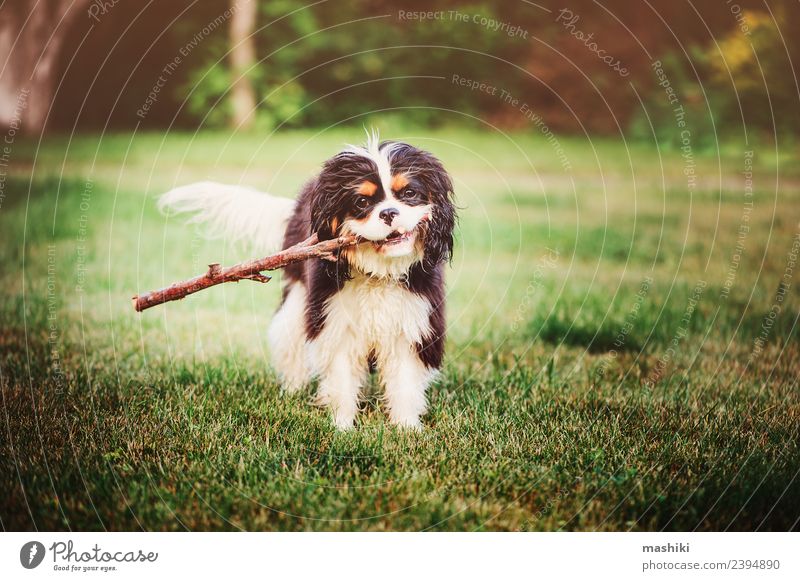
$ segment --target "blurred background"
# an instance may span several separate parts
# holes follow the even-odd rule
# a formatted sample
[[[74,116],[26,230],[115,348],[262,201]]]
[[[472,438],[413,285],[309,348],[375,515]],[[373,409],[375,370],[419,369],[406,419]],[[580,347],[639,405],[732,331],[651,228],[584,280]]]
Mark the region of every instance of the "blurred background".
[[[798,82],[800,3],[795,0],[492,2],[221,0],[6,0],[0,4],[0,520],[3,529],[136,530],[421,530],[791,530],[800,524],[800,358],[797,260],[800,253],[800,86]],[[130,306],[133,295],[255,256],[253,249],[206,237],[202,229],[156,211],[156,197],[171,187],[205,179],[246,185],[291,198],[345,143],[360,143],[366,127],[433,152],[452,175],[459,212],[454,258],[447,272],[448,355],[421,434],[400,434],[387,425],[377,379],[365,387],[358,429],[342,435],[307,398],[283,398],[269,363],[266,327],[280,299],[280,272],[270,284],[223,285],[137,315]]]
[[[799,124],[796,78],[790,63],[800,60],[800,42],[792,27],[800,21],[800,5],[795,1],[764,2],[753,0],[687,3],[572,0],[568,3],[419,1],[320,2],[225,0],[142,2],[119,0],[19,0],[4,3],[0,12],[0,55],[6,55],[0,81],[0,124],[11,124],[19,91],[31,90],[22,125],[26,132],[178,128],[256,127],[261,130],[331,125],[372,111],[429,127],[456,123],[474,115],[500,128],[519,128],[527,122],[498,95],[453,86],[453,74],[504,89],[537,110],[553,131],[650,137],[652,124],[659,142],[675,143],[675,124],[651,65],[658,60],[678,93],[694,130],[695,144],[713,145],[717,136],[741,138],[744,124],[752,134],[792,136]]]

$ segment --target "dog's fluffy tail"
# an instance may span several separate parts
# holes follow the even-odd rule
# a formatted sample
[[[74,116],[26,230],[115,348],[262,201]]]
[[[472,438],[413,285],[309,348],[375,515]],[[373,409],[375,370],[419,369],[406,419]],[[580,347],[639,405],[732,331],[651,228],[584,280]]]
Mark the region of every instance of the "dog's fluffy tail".
[[[253,251],[263,253],[270,253],[281,247],[288,220],[294,210],[295,200],[277,197],[243,186],[228,185],[211,182],[199,182],[176,188],[162,195],[158,201],[158,208],[165,213],[191,214],[190,223],[199,223],[207,225],[207,233],[210,237],[221,238],[235,242],[243,242],[250,245]]]

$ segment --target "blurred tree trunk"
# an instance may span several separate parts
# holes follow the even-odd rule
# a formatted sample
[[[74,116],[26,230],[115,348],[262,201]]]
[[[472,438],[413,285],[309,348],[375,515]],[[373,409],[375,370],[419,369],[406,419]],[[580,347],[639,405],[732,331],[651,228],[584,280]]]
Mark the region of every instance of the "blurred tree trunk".
[[[0,127],[21,126],[21,130],[29,134],[39,134],[44,128],[47,116],[52,104],[58,80],[58,61],[61,49],[70,26],[78,16],[90,17],[86,9],[90,0],[19,0],[3,3],[0,9]]]
[[[247,72],[256,63],[256,52],[253,34],[256,28],[257,16],[257,0],[231,0],[231,8],[233,12],[230,27],[230,41],[231,47],[230,54],[233,83],[231,90],[232,117],[231,121],[234,127],[247,129],[253,125],[256,104],[256,97],[254,88]]]

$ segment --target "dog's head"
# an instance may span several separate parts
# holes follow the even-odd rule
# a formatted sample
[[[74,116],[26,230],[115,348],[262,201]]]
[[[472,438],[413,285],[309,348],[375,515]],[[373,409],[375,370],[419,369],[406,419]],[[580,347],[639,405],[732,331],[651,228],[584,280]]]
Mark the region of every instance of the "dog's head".
[[[373,134],[364,147],[350,147],[326,162],[313,190],[311,205],[312,227],[322,240],[349,233],[355,234],[370,242],[347,249],[344,254],[349,264],[365,273],[377,276],[398,276],[404,274],[413,263],[421,262],[430,267],[449,259],[452,253],[455,210],[452,200],[452,182],[442,165],[433,155],[405,143],[388,141],[380,142]]]

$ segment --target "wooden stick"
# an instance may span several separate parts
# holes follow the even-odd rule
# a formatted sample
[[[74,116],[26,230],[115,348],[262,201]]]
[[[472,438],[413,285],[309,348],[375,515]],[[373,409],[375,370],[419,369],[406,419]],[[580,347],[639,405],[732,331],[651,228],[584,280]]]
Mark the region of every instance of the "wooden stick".
[[[342,248],[356,244],[361,241],[356,235],[342,236],[338,238],[319,242],[316,233],[307,239],[278,253],[259,259],[255,259],[224,268],[217,263],[210,264],[209,269],[205,274],[180,282],[175,283],[163,289],[147,292],[133,297],[133,307],[138,312],[166,302],[182,299],[191,294],[222,283],[239,281],[244,279],[267,283],[272,278],[260,273],[273,270],[312,258],[318,258],[335,261],[337,258],[334,252]]]

